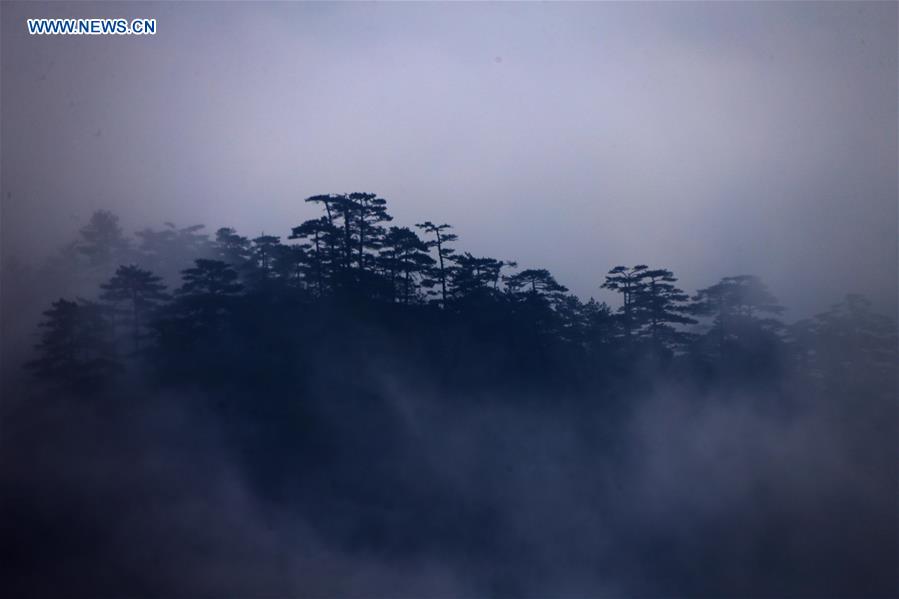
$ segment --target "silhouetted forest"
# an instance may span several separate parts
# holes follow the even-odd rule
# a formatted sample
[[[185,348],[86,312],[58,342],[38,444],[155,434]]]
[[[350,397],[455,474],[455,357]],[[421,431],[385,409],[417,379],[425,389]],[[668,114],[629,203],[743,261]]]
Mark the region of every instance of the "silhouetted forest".
[[[663,264],[609,265],[596,273],[596,285],[620,297],[615,306],[576,297],[544,267],[465,252],[463,233],[444,223],[395,224],[384,199],[370,192],[311,196],[322,215],[274,235],[244,236],[238,229],[166,225],[126,235],[113,213],[98,210],[67,247],[39,269],[6,263],[3,301],[23,315],[58,288],[70,294],[47,301],[36,332],[26,316],[6,328],[27,327],[36,346],[4,383],[16,400],[5,405],[4,493],[16,544],[4,550],[19,592],[146,596],[242,594],[248,596],[583,596],[587,595],[884,596],[896,593],[895,452],[897,343],[896,324],[859,295],[848,295],[823,314],[787,324],[779,301],[759,278],[739,272],[696,290],[682,290],[675,273]],[[296,562],[300,536],[328,548]],[[222,463],[240,490],[221,492]],[[362,571],[359,584],[337,584]]]

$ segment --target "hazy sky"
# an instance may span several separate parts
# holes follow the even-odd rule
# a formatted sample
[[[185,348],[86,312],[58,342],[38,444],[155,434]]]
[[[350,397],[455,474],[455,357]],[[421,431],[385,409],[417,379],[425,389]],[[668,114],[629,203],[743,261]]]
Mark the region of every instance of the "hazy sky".
[[[113,208],[129,229],[160,223],[234,225],[244,234],[287,234],[290,227],[317,213],[301,199],[321,192],[374,191],[384,196],[400,225],[427,219],[455,224],[462,249],[552,270],[560,281],[582,296],[608,297],[597,288],[605,271],[618,263],[644,263],[672,268],[689,291],[729,274],[758,273],[796,314],[827,307],[851,289],[871,294],[886,308],[896,309],[897,258],[897,3],[588,3],[566,4],[300,3],[2,4],[2,249],[6,256],[28,243],[57,244],[97,208]],[[156,37],[27,36],[24,19],[35,16],[150,17],[159,20]]]

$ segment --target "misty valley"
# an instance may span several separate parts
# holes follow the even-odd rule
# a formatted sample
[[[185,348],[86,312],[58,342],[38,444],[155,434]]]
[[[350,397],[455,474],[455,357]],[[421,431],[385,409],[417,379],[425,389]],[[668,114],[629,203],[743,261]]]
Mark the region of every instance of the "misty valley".
[[[165,225],[126,233],[113,212],[100,210],[73,229],[71,241],[42,263],[4,256],[2,277],[4,314],[2,446],[3,556],[7,596],[303,597],[896,596],[896,322],[859,294],[834,297],[832,309],[788,323],[776,295],[753,273],[737,273],[688,291],[665,264],[585,264],[614,303],[576,297],[544,267],[464,251],[464,232],[432,221],[396,224],[383,197],[362,193],[312,195],[296,211],[316,207],[321,214],[272,234],[245,237],[239,228]]]

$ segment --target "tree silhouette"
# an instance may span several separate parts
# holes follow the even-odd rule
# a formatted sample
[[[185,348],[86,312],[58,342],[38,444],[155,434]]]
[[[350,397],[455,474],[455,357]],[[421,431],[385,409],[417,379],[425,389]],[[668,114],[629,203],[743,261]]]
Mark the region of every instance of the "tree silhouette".
[[[601,287],[622,294],[622,305],[615,313],[604,303],[580,301],[543,268],[505,272],[517,264],[451,248],[458,238],[449,225],[423,221],[415,226],[427,240],[422,240],[412,228],[384,225],[391,220],[385,200],[372,193],[313,195],[305,200],[323,208],[325,215],[292,227],[287,245],[274,235],[261,235],[251,240],[231,228],[220,228],[210,244],[199,225],[179,229],[169,222],[160,230],[145,229],[137,232],[139,264],[122,265],[100,289],[99,296],[109,310],[77,304],[82,323],[91,316],[98,332],[114,323],[126,331],[132,348],[148,351],[150,332],[157,331],[158,352],[142,351],[140,358],[164,355],[184,360],[183,346],[199,359],[204,356],[211,372],[222,357],[217,351],[239,341],[271,361],[299,360],[299,354],[317,361],[292,336],[317,339],[324,344],[361,335],[356,328],[379,314],[389,328],[403,329],[409,344],[421,333],[423,351],[439,364],[461,364],[457,348],[474,342],[470,352],[496,356],[515,380],[528,380],[524,373],[555,361],[554,370],[564,363],[588,372],[602,362],[623,373],[635,368],[704,368],[707,376],[763,379],[782,363],[787,348],[802,372],[840,372],[838,347],[867,347],[870,363],[891,364],[888,352],[879,358],[860,332],[871,317],[862,299],[847,300],[841,308],[791,327],[789,337],[778,318],[784,310],[757,276],[733,276],[698,291],[690,304],[670,269],[617,266],[609,270]],[[128,243],[113,214],[99,211],[81,232],[73,254],[89,256],[91,266],[127,256]],[[142,265],[157,264],[166,273],[191,262],[170,302],[161,278]],[[265,368],[235,349],[229,369]],[[700,336],[687,328],[696,318],[707,328]],[[54,315],[61,324],[68,306],[61,303]],[[414,306],[430,299],[444,311]],[[351,345],[352,351],[362,351],[363,341]],[[666,360],[645,360],[649,352]],[[77,259],[64,267],[77,271]]]
[[[238,277],[236,272],[231,265],[219,260],[197,259],[194,267],[183,270],[183,286],[176,291],[181,296],[192,295],[215,297],[225,297],[233,295],[242,290],[242,285],[237,281]]]
[[[42,381],[58,384],[79,392],[94,389],[121,368],[115,358],[112,330],[102,307],[94,303],[58,299],[44,312],[45,320],[38,325],[43,330],[37,347],[38,357],[25,365]]]
[[[317,195],[311,196],[305,199],[305,202],[310,203],[321,204],[325,209],[327,222],[334,227],[334,214],[332,210],[332,205],[336,203],[338,195],[330,194],[324,194],[322,195]]]
[[[645,287],[644,272],[649,268],[645,265],[641,264],[629,268],[621,265],[615,267],[609,271],[601,287],[615,291],[622,295],[622,305],[619,312],[626,342],[631,342],[635,331],[639,326],[639,308],[636,301]]]
[[[357,265],[360,271],[365,270],[365,250],[378,250],[385,231],[380,223],[392,221],[392,217],[386,212],[386,201],[375,194],[357,192],[348,195],[349,200],[355,204],[357,210],[356,221],[358,225],[358,246]]]
[[[495,295],[498,291],[498,285],[502,275],[502,269],[507,266],[514,267],[515,263],[503,261],[487,257],[476,257],[467,252],[460,255],[455,255],[450,258],[454,264],[450,271],[451,291],[452,296],[457,299],[476,299],[491,295]]]
[[[565,295],[557,304],[556,308],[559,322],[558,333],[561,339],[569,343],[584,347],[588,345],[591,313],[587,305],[574,295]]]
[[[340,219],[343,233],[342,238],[343,269],[345,273],[349,271],[351,267],[354,247],[353,238],[354,220],[359,211],[357,204],[346,194],[333,196],[328,203],[334,210]],[[342,282],[346,283],[346,279]]]
[[[542,296],[548,298],[557,298],[568,290],[557,282],[547,269],[526,269],[507,278],[506,283],[511,293],[528,293]]]
[[[694,315],[712,320],[712,325],[706,334],[698,340],[696,351],[697,355],[717,360],[730,371],[739,371],[757,376],[761,372],[779,368],[782,360],[783,341],[782,336],[784,327],[776,317],[782,313],[783,309],[761,280],[753,275],[740,275],[724,278],[716,284],[698,291],[694,297],[691,310]]]
[[[695,315],[714,318],[713,331],[722,344],[735,339],[742,333],[754,330],[777,331],[782,326],[775,317],[783,313],[784,309],[777,302],[766,286],[758,277],[751,275],[741,275],[724,278],[715,285],[699,290],[693,298],[692,311]]]
[[[639,276],[642,284],[633,292],[632,304],[635,309],[641,312],[645,321],[645,333],[656,350],[669,349],[686,344],[690,338],[686,333],[675,328],[676,325],[696,324],[696,320],[687,315],[692,309],[687,303],[690,297],[675,285],[677,281],[672,272],[666,269],[647,269],[640,272]]]
[[[214,250],[213,254],[217,260],[230,264],[238,273],[244,273],[252,268],[253,252],[250,240],[246,237],[238,235],[236,231],[232,228],[223,227],[216,231],[215,241],[213,245]]]
[[[609,306],[604,302],[599,302],[592,298],[582,305],[577,325],[586,347],[594,356],[598,355],[602,356],[613,349],[614,332],[614,316]]]
[[[253,272],[257,273],[257,282],[262,283],[267,282],[272,275],[272,271],[274,266],[275,255],[280,245],[280,239],[278,236],[264,235],[254,238],[251,242],[251,261]]]
[[[515,312],[534,336],[533,341],[542,346],[546,338],[558,333],[559,312],[553,310],[565,301],[566,288],[558,283],[547,269],[527,269],[505,278],[507,292],[514,302]],[[566,336],[572,337],[570,329]]]
[[[182,326],[202,334],[210,333],[219,329],[227,313],[232,310],[235,298],[244,288],[238,281],[238,274],[231,265],[219,260],[197,259],[194,266],[183,271],[183,284],[176,292],[178,298],[173,310]]]
[[[896,323],[891,319],[873,311],[870,301],[858,294],[850,294],[840,303],[833,306],[829,311],[796,323],[790,330],[799,343],[802,356],[801,366],[813,377],[829,388],[841,392],[847,392],[860,386],[872,386],[878,388],[894,388],[896,367],[899,362]]]
[[[131,333],[133,351],[140,350],[140,342],[148,326],[150,315],[169,297],[165,292],[165,286],[159,277],[134,265],[119,267],[113,277],[107,282],[101,285],[100,299],[113,305],[114,313],[120,316]]]
[[[277,509],[288,505],[303,519],[362,551],[387,547],[400,559],[433,548],[466,554],[490,564],[522,555],[519,540],[493,539],[505,526],[483,526],[502,506],[485,492],[463,483],[460,502],[454,481],[559,478],[554,461],[536,465],[525,458],[538,448],[541,459],[558,460],[563,474],[584,478],[577,485],[593,505],[617,505],[622,495],[614,485],[632,464],[642,464],[647,430],[655,430],[657,416],[675,416],[669,428],[689,440],[707,422],[733,429],[732,418],[719,415],[736,413],[738,440],[762,432],[762,443],[750,442],[748,460],[739,455],[724,464],[755,468],[754,451],[787,434],[787,456],[794,455],[805,413],[813,412],[811,463],[830,462],[843,443],[854,464],[892,475],[891,454],[881,450],[894,442],[897,355],[896,321],[876,313],[870,302],[853,294],[831,309],[788,328],[779,322],[784,309],[756,276],[728,277],[697,292],[691,304],[670,269],[617,266],[607,273],[602,287],[622,296],[622,306],[614,311],[598,300],[582,301],[547,271],[450,248],[458,239],[447,224],[387,225],[386,203],[374,194],[322,195],[306,199],[326,214],[290,228],[289,242],[268,234],[251,240],[226,227],[208,244],[200,227],[142,229],[137,262],[120,265],[96,295],[102,302],[55,300],[44,314],[34,358],[26,364],[34,376],[52,386],[26,388],[25,398],[91,398],[89,410],[51,410],[50,418],[32,419],[26,410],[46,411],[47,401],[28,401],[15,406],[14,418],[44,446],[60,430],[60,443],[97,437],[101,452],[126,438],[129,452],[143,449],[143,435],[133,445],[127,434],[147,431],[145,413],[166,444],[173,438],[174,456],[203,457],[207,448],[193,440],[197,426],[254,497]],[[118,264],[127,241],[106,243],[121,234],[80,236],[55,269],[80,275]],[[827,518],[888,504],[894,476],[885,484],[858,484],[865,501],[823,511]],[[460,477],[433,465],[462,442],[475,448]],[[24,278],[39,286],[50,270],[29,273],[3,260],[3,286]],[[762,525],[791,526],[791,514],[806,514],[791,485],[788,509]],[[836,537],[865,539],[883,526],[879,511],[859,536],[840,525]],[[113,376],[120,369],[115,348],[134,346],[126,378]],[[180,286],[169,298],[160,276],[179,268]],[[713,546],[728,533],[728,519],[715,512]],[[490,588],[522,595],[523,586],[491,583]],[[724,403],[761,402],[733,412],[720,410]],[[83,432],[34,426],[56,420]],[[430,445],[424,437],[433,430],[446,437]],[[22,460],[29,478],[40,460]],[[759,427],[773,414],[773,437]],[[762,492],[786,470],[761,481]],[[797,519],[817,527],[819,516]],[[16,293],[22,307],[33,297]],[[688,446],[688,471],[696,452]]]
[[[308,267],[310,279],[314,280],[317,295],[320,299],[325,294],[326,282],[330,276],[333,254],[331,250],[334,246],[334,240],[338,232],[328,217],[306,221],[293,229],[289,239],[303,241],[302,247],[310,248],[312,252],[307,255],[309,262]]]
[[[306,250],[306,246],[302,244],[289,245],[279,244],[272,248],[271,262],[272,264],[271,269],[278,279],[291,285],[298,287],[303,284],[305,273],[309,260]]]
[[[338,256],[337,250],[339,235],[339,230],[335,221],[335,217],[336,210],[334,207],[339,200],[337,195],[333,194],[322,194],[308,197],[304,202],[323,205],[326,214],[323,218],[326,222],[328,227],[321,227],[322,236],[321,241],[326,244],[326,248],[321,249],[327,253],[327,261],[331,263],[331,268],[336,268]],[[319,258],[324,257],[319,254]]]
[[[186,262],[190,262],[196,259],[209,257],[212,249],[207,235],[202,232],[204,225],[194,225],[178,229],[173,223],[166,222],[163,229],[155,230],[148,228],[139,231],[135,234],[138,239],[138,261],[140,266],[158,274],[168,283],[175,284],[180,277],[180,272]]]
[[[725,318],[733,316],[758,317],[765,315],[780,315],[784,309],[778,304],[776,299],[758,277],[751,275],[742,275],[723,278],[718,284],[699,290],[694,299],[694,305],[700,315],[713,315],[717,318]]]
[[[407,304],[416,297],[416,282],[425,278],[434,261],[429,255],[427,245],[410,229],[406,227],[391,227],[385,237],[381,254],[381,262],[388,273],[391,284],[391,298],[397,298],[396,290],[399,286],[402,303]]]
[[[80,238],[77,244],[78,251],[87,257],[91,266],[107,268],[127,258],[131,249],[131,245],[129,241],[124,235],[120,226],[118,216],[107,210],[97,210],[92,215],[89,223],[80,230]]]
[[[437,251],[438,261],[438,279],[441,289],[441,305],[445,308],[447,300],[447,269],[446,262],[453,254],[455,250],[446,245],[457,241],[458,237],[457,234],[446,232],[453,227],[447,224],[436,225],[430,221],[426,221],[415,226],[434,235],[434,240],[427,242],[429,247],[435,247]]]

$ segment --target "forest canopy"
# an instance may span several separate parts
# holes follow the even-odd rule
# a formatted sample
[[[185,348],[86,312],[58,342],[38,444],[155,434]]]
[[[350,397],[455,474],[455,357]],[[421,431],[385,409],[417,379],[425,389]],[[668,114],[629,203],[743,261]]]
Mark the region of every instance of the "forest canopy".
[[[774,293],[756,276],[740,273],[688,292],[665,264],[611,265],[595,284],[621,298],[617,306],[575,296],[547,268],[466,252],[453,226],[427,220],[409,227],[395,222],[377,193],[311,195],[322,215],[288,227],[289,234],[248,236],[227,226],[208,234],[202,225],[145,228],[127,236],[113,213],[99,210],[59,254],[38,270],[5,265],[6,305],[20,308],[20,326],[32,327],[27,310],[43,305],[34,349],[4,382],[17,398],[5,404],[4,471],[19,538],[47,530],[47,543],[21,544],[12,553],[20,566],[11,586],[30,592],[50,546],[77,547],[80,562],[59,561],[53,571],[85,594],[249,594],[359,594],[359,587],[315,587],[306,569],[269,571],[270,564],[309,548],[290,536],[287,550],[251,554],[263,563],[244,569],[245,543],[280,538],[298,526],[351,564],[376,557],[378,571],[401,563],[402,582],[422,559],[460,572],[464,585],[447,593],[522,596],[595,595],[610,578],[631,594],[766,595],[877,594],[894,586],[895,537],[883,520],[894,513],[894,447],[897,350],[896,323],[858,295],[849,295],[822,314],[789,324]],[[235,563],[232,584],[183,568],[197,539],[207,539],[209,567]],[[231,496],[219,488],[223,471],[250,501],[234,515],[212,506],[230,505]],[[736,540],[759,558],[739,558],[724,550]],[[246,528],[261,517],[290,523],[280,533],[269,525]],[[870,550],[863,562],[849,556],[861,542]],[[122,522],[141,523],[136,545]],[[176,505],[210,520],[183,520]]]
[[[260,372],[270,365],[304,364],[303,355],[368,323],[376,323],[385,335],[398,336],[428,368],[462,384],[475,373],[465,363],[467,353],[482,361],[484,346],[498,359],[494,379],[532,384],[556,379],[570,383],[585,377],[620,375],[651,364],[654,369],[680,368],[713,381],[730,377],[761,382],[789,370],[824,385],[841,360],[833,352],[849,348],[873,370],[890,368],[896,333],[888,318],[874,314],[865,298],[850,295],[829,312],[788,325],[779,319],[784,309],[762,281],[753,275],[730,276],[692,293],[682,290],[673,271],[656,265],[613,266],[596,284],[621,296],[619,308],[571,294],[548,270],[537,267],[521,268],[513,261],[473,255],[458,247],[459,238],[450,225],[425,221],[412,227],[394,224],[385,200],[374,193],[318,194],[304,200],[321,208],[323,215],[291,227],[289,235],[245,236],[226,226],[209,235],[202,225],[139,230],[133,238],[124,234],[113,212],[96,211],[55,267],[98,286],[92,298],[61,298],[46,309],[36,356],[27,366],[42,380],[91,389],[132,363],[151,365],[160,377],[234,376],[245,370]],[[319,330],[320,338],[286,333],[323,323],[328,318],[331,330]],[[224,356],[227,347],[257,349]]]

